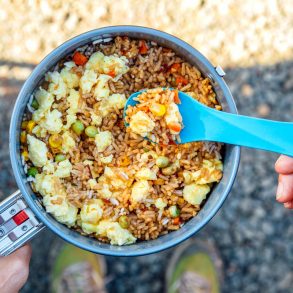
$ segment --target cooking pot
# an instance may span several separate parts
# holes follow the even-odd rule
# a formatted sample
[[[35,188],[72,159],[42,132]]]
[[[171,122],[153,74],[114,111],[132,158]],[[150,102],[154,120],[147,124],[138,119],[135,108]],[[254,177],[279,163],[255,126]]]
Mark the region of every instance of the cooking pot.
[[[225,145],[223,176],[222,180],[214,187],[206,202],[200,212],[177,231],[171,232],[154,240],[142,241],[126,246],[115,246],[100,242],[95,239],[83,236],[77,232],[60,223],[51,216],[43,207],[39,197],[33,192],[25,174],[20,153],[20,135],[22,118],[31,95],[39,85],[46,72],[51,71],[60,60],[80,47],[93,42],[106,42],[117,36],[124,36],[155,41],[160,45],[170,48],[185,60],[199,69],[205,77],[209,78],[219,101],[226,112],[238,113],[231,94],[223,78],[225,73],[219,66],[215,67],[198,51],[183,41],[169,34],[153,29],[136,26],[112,26],[87,32],[69,40],[57,48],[41,61],[31,74],[22,87],[15,104],[11,119],[9,138],[10,157],[14,174],[19,190],[3,201],[0,205],[0,255],[7,255],[31,239],[46,227],[68,242],[81,248],[95,253],[114,256],[138,256],[158,252],[176,245],[192,236],[208,223],[221,207],[227,197],[235,179],[240,160],[240,147],[231,145]]]

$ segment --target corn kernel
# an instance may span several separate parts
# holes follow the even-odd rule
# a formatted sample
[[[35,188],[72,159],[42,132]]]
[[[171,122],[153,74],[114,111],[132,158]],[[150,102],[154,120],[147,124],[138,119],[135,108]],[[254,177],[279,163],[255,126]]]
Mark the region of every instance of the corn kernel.
[[[62,145],[62,138],[61,136],[57,134],[54,134],[50,136],[48,141],[51,148],[57,149],[61,147]]]
[[[29,121],[22,121],[21,126],[22,129],[25,130],[27,128],[28,122]]]
[[[33,128],[36,126],[36,122],[32,120],[31,120],[30,121],[29,120],[27,124],[27,128],[26,128],[28,133],[32,133]]]
[[[120,164],[120,166],[125,167],[129,165],[130,164],[130,160],[129,157],[125,156],[123,157],[122,158]]]
[[[23,154],[21,154],[25,161],[27,161],[29,159],[29,155],[27,151],[26,150],[21,153]]]
[[[27,135],[25,131],[22,131],[20,135],[20,142],[23,144],[25,144],[27,140]]]
[[[177,201],[178,205],[183,205],[185,201],[184,200],[182,197],[179,197]]]
[[[166,106],[158,103],[153,103],[150,108],[150,110],[153,114],[153,115],[161,117],[162,116],[166,113]]]
[[[161,178],[158,178],[160,179],[154,180],[154,183],[157,185],[162,185],[166,182]]]

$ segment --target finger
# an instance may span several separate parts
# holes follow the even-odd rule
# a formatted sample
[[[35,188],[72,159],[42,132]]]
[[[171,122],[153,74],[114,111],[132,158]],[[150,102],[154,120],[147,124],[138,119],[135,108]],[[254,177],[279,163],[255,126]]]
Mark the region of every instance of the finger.
[[[293,158],[287,156],[281,155],[277,161],[276,161],[275,165],[275,169],[277,173],[284,174],[293,174]]]
[[[284,207],[288,209],[293,209],[293,201],[288,202],[284,203]]]
[[[0,292],[18,292],[22,288],[26,281],[28,277],[29,271],[29,264],[31,256],[31,249],[29,245],[25,245],[10,255],[6,257],[0,258]]]
[[[279,181],[277,191],[277,201],[284,203],[289,202],[293,200],[293,174],[287,175],[281,175],[283,174],[279,175]]]
[[[29,244],[27,244],[22,247],[16,250],[12,255],[8,256],[16,259],[21,259],[25,262],[23,263],[29,264],[29,263],[31,256],[32,252],[31,247]]]

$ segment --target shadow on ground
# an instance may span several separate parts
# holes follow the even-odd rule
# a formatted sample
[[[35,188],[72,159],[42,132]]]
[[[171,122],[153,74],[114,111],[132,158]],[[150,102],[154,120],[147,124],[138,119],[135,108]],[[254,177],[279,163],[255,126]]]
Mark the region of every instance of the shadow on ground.
[[[221,210],[206,228],[195,237],[214,239],[221,253],[225,266],[225,282],[223,292],[289,292],[293,282],[293,221],[292,212],[285,209],[275,201],[275,190],[277,178],[274,172],[274,161],[278,157],[274,154],[253,150],[243,149],[241,163],[237,179],[229,198]],[[255,116],[292,122],[293,110],[292,94],[293,90],[293,61],[269,66],[257,66],[249,68],[227,68],[226,80],[236,101],[240,114]],[[164,287],[164,275],[171,250],[146,257],[127,258],[107,257],[108,271],[113,278],[108,285],[109,292],[162,292]],[[24,75],[34,68],[34,64],[0,61],[1,72],[0,81],[0,197],[4,198],[17,188],[10,165],[8,146],[8,131],[11,112],[18,92],[25,78],[17,78],[17,71],[21,72],[25,71]],[[29,280],[21,292],[49,292],[49,283],[50,267],[58,248],[63,242],[48,230],[32,241],[33,251]],[[4,70],[8,73],[3,77]]]

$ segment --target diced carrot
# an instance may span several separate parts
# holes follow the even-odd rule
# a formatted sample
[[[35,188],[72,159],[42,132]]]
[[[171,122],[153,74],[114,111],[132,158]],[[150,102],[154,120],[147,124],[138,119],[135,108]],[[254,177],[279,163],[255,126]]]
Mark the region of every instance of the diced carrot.
[[[174,101],[176,104],[180,104],[181,102],[179,98],[178,90],[174,90],[174,95],[175,93],[174,97]]]
[[[147,106],[142,106],[138,108],[144,112],[149,112],[149,107]]]
[[[76,51],[73,56],[73,61],[74,61],[76,65],[80,65],[82,66],[86,64],[88,60],[88,58],[84,55],[81,53],[77,51]]]
[[[163,147],[168,147],[168,145],[163,143],[159,143],[160,146]]]
[[[179,225],[180,223],[180,217],[177,217],[173,219],[173,224],[175,225]]]
[[[169,145],[175,145],[177,144],[173,141],[175,140],[169,139]]]
[[[169,123],[168,126],[169,129],[174,131],[176,132],[180,132],[181,128],[181,125],[179,123],[173,122],[174,123]]]
[[[148,48],[145,41],[143,39],[140,43],[139,49],[139,53],[142,54],[146,54],[148,52]]]
[[[173,65],[172,63],[171,70],[169,70],[173,73],[178,71],[181,67],[181,64],[179,63],[174,63]]]
[[[115,70],[112,70],[108,72],[107,75],[111,76],[113,79],[116,75]]]
[[[179,85],[179,84],[186,85],[188,84],[188,80],[187,79],[180,75],[179,74],[176,78],[176,84]]]
[[[110,204],[110,200],[106,199],[103,198],[102,201],[106,204]]]

